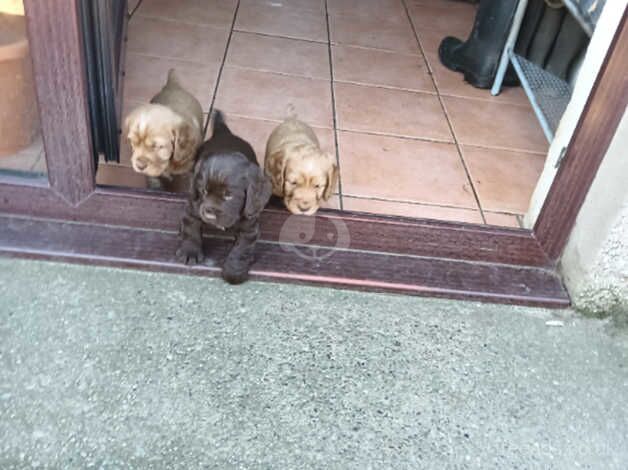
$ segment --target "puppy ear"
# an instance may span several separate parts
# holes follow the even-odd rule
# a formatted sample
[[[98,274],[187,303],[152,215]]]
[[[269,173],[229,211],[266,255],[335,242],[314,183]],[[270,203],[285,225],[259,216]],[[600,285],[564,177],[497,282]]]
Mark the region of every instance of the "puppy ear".
[[[139,113],[139,111],[138,110],[134,110],[125,117],[127,118],[124,119],[121,131],[125,139],[126,139],[135,123],[137,121],[137,117]]]
[[[178,162],[182,162],[190,159],[195,155],[195,151],[200,142],[200,134],[192,125],[182,120],[175,125],[173,130],[174,150],[173,159]]]
[[[131,122],[132,114],[129,114],[124,120],[120,130],[125,139],[128,134],[131,124]]]
[[[326,201],[332,196],[333,192],[336,188],[338,179],[338,169],[337,164],[333,155],[327,153],[328,163],[329,161],[329,167],[327,173],[327,182],[323,196],[323,199]]]
[[[251,218],[257,216],[264,208],[270,199],[272,192],[272,184],[269,177],[264,172],[261,168],[252,164],[247,174],[248,184],[246,191],[246,198],[244,210],[244,214],[246,218]]]
[[[136,132],[141,133],[145,132],[148,124],[148,120],[147,118],[150,113],[151,108],[149,107],[152,105],[140,105],[132,110],[126,117],[123,122],[122,130],[124,133],[125,137],[131,132]]]
[[[266,173],[270,176],[272,184],[272,189],[275,195],[281,197],[284,195],[284,184],[286,165],[286,159],[282,150],[279,150],[269,155],[266,155],[265,162],[265,167]]]

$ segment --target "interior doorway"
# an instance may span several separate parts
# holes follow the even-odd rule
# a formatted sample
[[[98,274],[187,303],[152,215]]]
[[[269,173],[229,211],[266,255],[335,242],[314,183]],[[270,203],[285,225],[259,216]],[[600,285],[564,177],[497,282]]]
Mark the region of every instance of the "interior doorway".
[[[464,81],[462,75],[443,66],[438,55],[439,44],[446,35],[466,39],[473,27],[477,6],[471,2],[448,0],[384,0],[380,1],[324,0],[277,1],[263,0],[219,1],[183,0],[179,2],[141,0],[128,2],[128,26],[118,111],[123,118],[135,107],[150,100],[164,84],[169,69],[176,69],[184,86],[197,97],[208,120],[212,109],[222,109],[232,130],[251,142],[261,165],[267,137],[293,106],[298,116],[314,128],[323,148],[335,154],[340,171],[338,186],[326,209],[514,227],[521,227],[550,146],[522,87],[505,87],[497,97]],[[115,164],[102,156],[96,177],[98,184],[142,188],[149,187],[146,178],[131,169],[129,142],[121,132],[119,158]],[[187,187],[186,181],[176,181],[166,189],[183,193]]]

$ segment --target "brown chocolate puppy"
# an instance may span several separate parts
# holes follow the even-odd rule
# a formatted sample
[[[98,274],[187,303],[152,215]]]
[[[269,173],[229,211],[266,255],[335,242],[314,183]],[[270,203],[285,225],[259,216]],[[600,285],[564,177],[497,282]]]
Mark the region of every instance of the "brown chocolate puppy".
[[[191,186],[190,196],[180,227],[181,244],[176,254],[179,260],[187,264],[201,263],[204,259],[201,233],[203,224],[231,232],[235,235],[235,242],[225,260],[222,271],[223,278],[229,283],[238,284],[244,282],[248,277],[248,272],[253,261],[254,247],[259,235],[259,215],[269,200],[272,190],[270,181],[258,164],[253,150],[250,144],[232,133],[225,123],[221,111],[215,111],[212,137],[199,148]]]

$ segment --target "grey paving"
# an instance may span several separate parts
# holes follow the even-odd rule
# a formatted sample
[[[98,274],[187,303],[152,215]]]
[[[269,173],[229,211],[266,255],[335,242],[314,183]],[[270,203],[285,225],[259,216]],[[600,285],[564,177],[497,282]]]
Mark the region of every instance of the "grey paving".
[[[579,318],[567,310],[561,312],[259,283],[233,287],[212,279],[27,261],[0,259],[0,468],[136,468],[411,469],[419,468],[538,469],[628,469],[628,341],[625,333],[600,320]]]

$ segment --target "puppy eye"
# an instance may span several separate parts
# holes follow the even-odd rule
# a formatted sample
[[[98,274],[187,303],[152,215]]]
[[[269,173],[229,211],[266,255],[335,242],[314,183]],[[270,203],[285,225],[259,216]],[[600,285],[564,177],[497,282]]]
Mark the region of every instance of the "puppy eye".
[[[317,189],[319,189],[323,186],[320,184],[316,184],[315,187]]]
[[[297,185],[297,181],[292,180],[288,182],[290,183],[289,184],[293,185]]]

